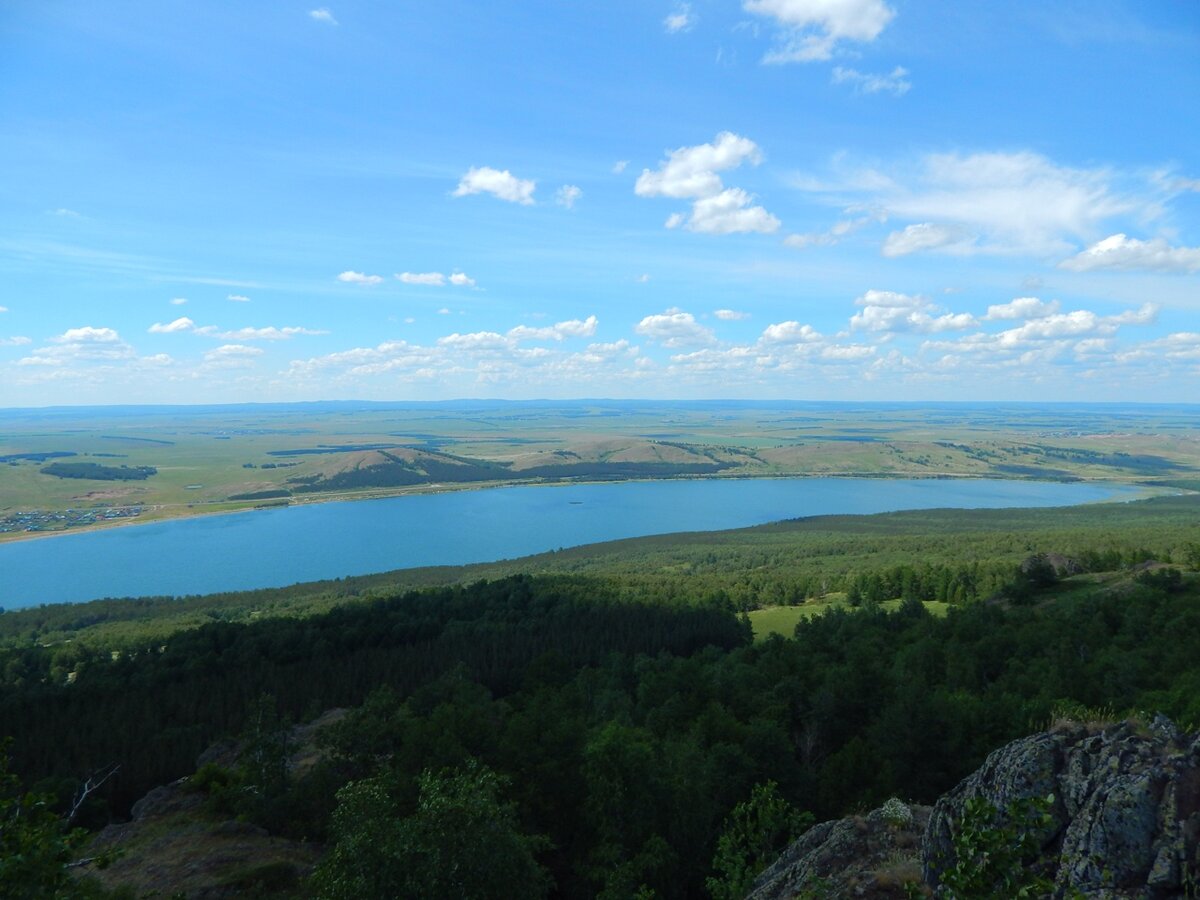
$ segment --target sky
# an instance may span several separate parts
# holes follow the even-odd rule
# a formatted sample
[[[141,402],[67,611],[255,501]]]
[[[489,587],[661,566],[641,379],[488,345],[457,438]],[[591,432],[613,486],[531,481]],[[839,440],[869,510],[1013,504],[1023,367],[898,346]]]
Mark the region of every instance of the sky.
[[[94,404],[575,397],[904,400],[1188,401],[1200,399],[1200,4],[1189,0],[979,0],[595,0],[367,3],[9,0],[0,12],[0,407]]]

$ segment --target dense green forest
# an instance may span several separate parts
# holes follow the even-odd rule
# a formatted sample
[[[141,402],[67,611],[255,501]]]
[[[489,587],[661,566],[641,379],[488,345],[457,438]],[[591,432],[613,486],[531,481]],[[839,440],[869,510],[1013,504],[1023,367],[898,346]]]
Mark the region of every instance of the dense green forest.
[[[1047,723],[1064,706],[1164,712],[1185,724],[1200,721],[1200,599],[1187,511],[1161,503],[1160,528],[1133,529],[1077,551],[1063,580],[1032,534],[1007,533],[1024,555],[1013,562],[995,530],[990,558],[954,564],[950,544],[973,545],[953,521],[902,534],[877,517],[857,522],[847,553],[870,533],[928,548],[904,564],[891,553],[863,556],[840,576],[860,608],[834,611],[797,626],[794,638],[753,642],[747,620],[721,582],[694,576],[690,595],[678,581],[601,574],[517,575],[414,592],[372,584],[373,599],[346,599],[319,613],[207,624],[137,642],[133,631],[116,651],[93,640],[45,645],[10,632],[0,680],[0,734],[13,734],[12,767],[27,784],[67,799],[83,775],[119,763],[120,771],[90,798],[78,821],[93,827],[121,817],[148,788],[193,772],[199,753],[221,737],[242,736],[242,763],[228,769],[206,766],[193,780],[213,805],[291,837],[326,842],[330,848],[310,887],[321,897],[435,891],[406,881],[428,841],[451,842],[444,815],[499,842],[470,845],[537,897],[721,896],[718,842],[750,798],[770,795],[794,824],[868,808],[893,795],[928,802],[978,765],[990,749]],[[311,718],[332,706],[352,711],[325,732],[323,760],[297,779],[281,765],[283,725]],[[945,618],[930,617],[919,601],[948,591],[953,605]],[[772,581],[797,575],[754,566],[765,591],[789,592]],[[968,591],[961,574],[977,564],[996,574]],[[880,611],[878,597],[907,599],[895,613]],[[792,529],[801,550],[807,532]]]
[[[154,466],[110,466],[87,462],[53,462],[40,469],[42,473],[66,479],[82,479],[116,481],[144,480],[158,473]]]

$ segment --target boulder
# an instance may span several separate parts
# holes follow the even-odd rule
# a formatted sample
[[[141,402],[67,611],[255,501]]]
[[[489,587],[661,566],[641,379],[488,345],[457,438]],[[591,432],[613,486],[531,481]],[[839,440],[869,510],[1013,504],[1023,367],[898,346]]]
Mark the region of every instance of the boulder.
[[[955,863],[952,835],[968,800],[982,797],[1001,812],[1020,800],[1053,799],[1048,808],[1051,823],[1036,834],[1046,872],[1055,882],[1057,895],[1114,898],[1183,896],[1200,865],[1197,852],[1200,829],[1200,736],[1182,736],[1170,721],[1160,716],[1149,726],[1127,721],[1099,729],[1074,723],[1012,742],[991,754],[982,767],[935,803],[921,846],[923,875],[928,885],[937,888],[941,872]]]

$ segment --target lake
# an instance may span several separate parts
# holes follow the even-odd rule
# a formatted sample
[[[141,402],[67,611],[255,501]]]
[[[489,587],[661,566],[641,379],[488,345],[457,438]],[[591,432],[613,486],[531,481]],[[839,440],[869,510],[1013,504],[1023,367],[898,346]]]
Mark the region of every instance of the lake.
[[[186,519],[0,544],[0,606],[11,609],[43,603],[84,601],[104,597],[198,594],[276,586],[411,567],[492,561],[588,543],[661,533],[729,529],[812,515],[873,513],[903,509],[1041,507],[1133,498],[1139,490],[1130,486],[997,480],[784,478],[776,479],[706,479],[494,488],[348,502],[335,502]]]

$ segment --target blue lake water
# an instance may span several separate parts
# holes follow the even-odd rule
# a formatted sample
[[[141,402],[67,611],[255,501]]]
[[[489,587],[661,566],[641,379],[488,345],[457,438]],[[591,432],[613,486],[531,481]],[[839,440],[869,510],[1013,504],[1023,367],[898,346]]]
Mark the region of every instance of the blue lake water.
[[[42,603],[83,601],[103,597],[197,594],[275,586],[411,567],[491,561],[588,543],[652,534],[728,529],[811,515],[871,513],[903,509],[1041,507],[1133,498],[1135,487],[997,480],[868,479],[810,478],[806,479],[707,479],[501,488],[418,495],[366,501],[326,503],[130,526],[0,545],[0,606],[11,609]]]

